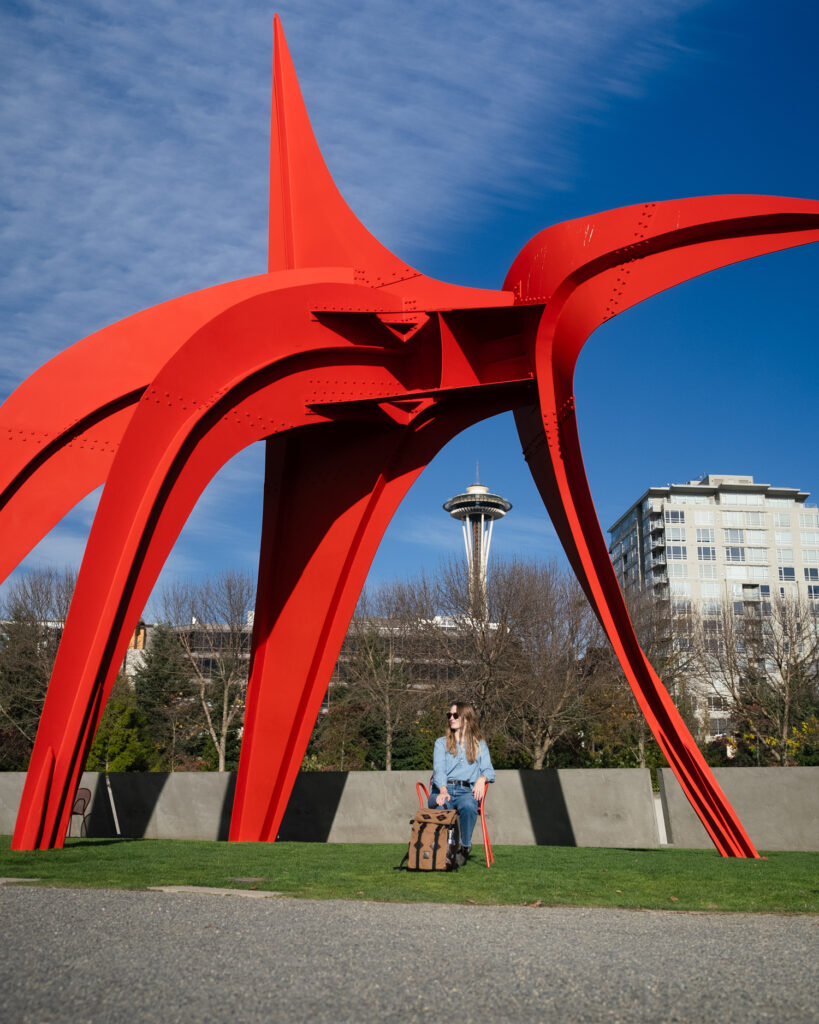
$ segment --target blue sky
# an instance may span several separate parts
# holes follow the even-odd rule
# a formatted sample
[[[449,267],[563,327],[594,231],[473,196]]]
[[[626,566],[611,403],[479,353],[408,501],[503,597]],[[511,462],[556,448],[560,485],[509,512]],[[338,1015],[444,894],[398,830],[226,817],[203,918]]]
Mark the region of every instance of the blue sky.
[[[476,286],[499,287],[516,253],[533,234],[552,223],[632,203],[720,193],[754,193],[819,198],[816,49],[819,15],[813,5],[730,0],[506,1],[492,4],[321,0],[280,4],[103,0],[6,2],[0,12],[0,261],[0,399],[56,352],[106,324],[187,291],[264,271],[266,256],[266,191],[272,14],[280,13],[320,145],[343,194],[370,230],[402,258],[432,276]],[[751,473],[757,480],[819,492],[817,433],[819,246],[812,245],[728,268],[654,298],[604,325],[588,342],[577,371],[576,396],[587,471],[604,529],[650,485],[693,479],[707,472]],[[373,563],[372,581],[404,577],[463,551],[459,529],[441,509],[441,503],[472,481],[476,459],[483,481],[515,505],[494,533],[493,556],[559,556],[559,546],[525,466],[510,415],[483,423],[455,439],[427,469],[396,516]],[[233,459],[205,492],[168,562],[166,575],[200,577],[228,566],[255,572],[261,504],[262,457],[258,446]],[[30,556],[25,566],[79,564],[97,495],[87,498]]]

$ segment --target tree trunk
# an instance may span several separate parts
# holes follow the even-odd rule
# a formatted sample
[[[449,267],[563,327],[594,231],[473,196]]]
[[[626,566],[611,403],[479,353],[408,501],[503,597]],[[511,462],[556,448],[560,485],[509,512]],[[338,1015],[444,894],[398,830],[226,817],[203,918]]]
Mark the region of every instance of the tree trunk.
[[[385,702],[385,771],[392,771],[392,742],[393,734],[391,712],[389,697],[388,695]]]

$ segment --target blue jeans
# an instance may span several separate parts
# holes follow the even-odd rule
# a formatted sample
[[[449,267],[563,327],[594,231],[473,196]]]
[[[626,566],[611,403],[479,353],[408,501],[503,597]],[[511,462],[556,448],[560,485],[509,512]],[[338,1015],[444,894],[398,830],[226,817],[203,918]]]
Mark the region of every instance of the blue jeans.
[[[447,788],[450,799],[442,806],[446,809],[458,811],[461,837],[461,844],[466,847],[471,846],[472,835],[477,820],[479,803],[472,794],[471,786],[465,786],[448,784]],[[436,799],[440,792],[438,788],[433,785],[431,789],[428,805],[431,809],[437,807]]]

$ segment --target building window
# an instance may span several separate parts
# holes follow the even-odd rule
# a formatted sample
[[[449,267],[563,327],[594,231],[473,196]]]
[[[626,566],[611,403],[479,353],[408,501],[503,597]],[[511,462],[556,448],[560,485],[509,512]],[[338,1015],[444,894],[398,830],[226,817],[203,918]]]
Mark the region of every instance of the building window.
[[[748,579],[748,570],[745,566],[739,565],[729,565],[725,567],[725,574],[727,579],[734,580],[744,580]]]
[[[715,532],[714,528],[697,528],[696,535],[697,533],[697,542],[700,544],[713,544],[715,541]]]
[[[800,528],[815,529],[819,529],[819,511],[811,511],[809,512],[800,512],[799,519]]]
[[[765,530],[751,529],[746,529],[745,534],[745,541],[747,544],[760,545],[767,545],[767,534]]]
[[[685,527],[668,527],[665,532],[667,542],[686,542],[686,534]]]
[[[668,560],[687,560],[687,549],[685,545],[675,544],[671,544],[666,546],[666,556]]]
[[[675,597],[686,598],[691,596],[691,590],[690,583],[677,581],[677,582],[670,583],[669,589],[672,596]]]
[[[777,560],[780,563],[793,562],[793,548],[777,548],[776,552]]]
[[[761,512],[748,512],[744,513],[744,521],[746,526],[751,527],[761,527],[765,525],[765,514]]]
[[[768,557],[767,548],[750,547],[746,549],[747,561],[752,563],[761,564],[767,563]]]
[[[718,598],[720,595],[720,584],[717,582],[702,582],[700,585],[700,593],[702,598]]]
[[[803,546],[819,546],[819,531],[800,531],[800,541]]]
[[[791,518],[790,513],[774,512],[774,528],[782,528],[789,529],[791,525]]]
[[[802,553],[803,561],[806,563],[819,564],[819,549],[805,548]]]
[[[713,546],[698,546],[697,551],[699,561],[716,561],[716,548]]]
[[[784,566],[780,565],[778,569],[779,581],[795,581],[795,567]]]
[[[802,571],[804,571],[805,580],[809,582],[815,582],[819,583],[819,568],[806,568]]]
[[[808,595],[809,599],[814,600],[819,600],[819,585],[808,585]]]
[[[733,546],[725,547],[725,561],[731,563],[740,563],[745,562],[745,550],[743,547]]]
[[[667,565],[666,570],[669,578],[673,577],[686,579],[688,574],[687,569],[687,565],[684,563],[677,564],[672,562]]]
[[[665,522],[668,524],[677,524],[684,523],[685,519],[685,514],[684,510],[666,509],[664,513]]]
[[[792,531],[775,531],[775,544],[778,546],[788,546],[792,545]]]
[[[714,513],[710,510],[697,509],[695,512],[695,521],[696,525],[708,526],[714,524]]]
[[[727,544],[744,544],[744,531],[740,529],[724,529],[724,542]]]
[[[720,492],[720,500],[721,504],[727,505],[758,506],[763,504],[764,496],[759,493],[750,493]]]
[[[724,527],[742,527],[744,524],[743,514],[739,512],[726,511],[722,513],[722,522]]]
[[[768,576],[768,569],[767,565],[750,565],[748,568],[748,578],[756,581],[767,580]]]
[[[699,578],[704,580],[715,579],[717,578],[717,566],[713,564],[699,564]]]

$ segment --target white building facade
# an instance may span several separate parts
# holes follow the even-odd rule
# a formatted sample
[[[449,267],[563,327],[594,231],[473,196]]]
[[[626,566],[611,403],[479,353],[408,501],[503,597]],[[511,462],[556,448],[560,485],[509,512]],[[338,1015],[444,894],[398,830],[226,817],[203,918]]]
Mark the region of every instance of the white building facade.
[[[701,601],[720,600],[727,596],[740,600],[758,600],[778,594],[784,597],[800,595],[812,602],[819,602],[819,509],[808,501],[808,492],[758,483],[750,476],[708,475],[697,481],[650,488],[610,529],[611,541],[609,551],[622,588],[652,589],[657,596]]]
[[[705,616],[717,615],[726,599],[742,605],[770,602],[773,597],[798,598],[810,602],[813,612],[819,616],[819,510],[804,491],[755,482],[752,476],[708,475],[699,480],[648,489],[610,528],[610,555],[622,589],[644,590],[660,600],[670,599],[672,609],[682,612],[693,605]],[[726,724],[718,694],[708,697],[710,715],[706,731],[712,736],[721,734]]]

